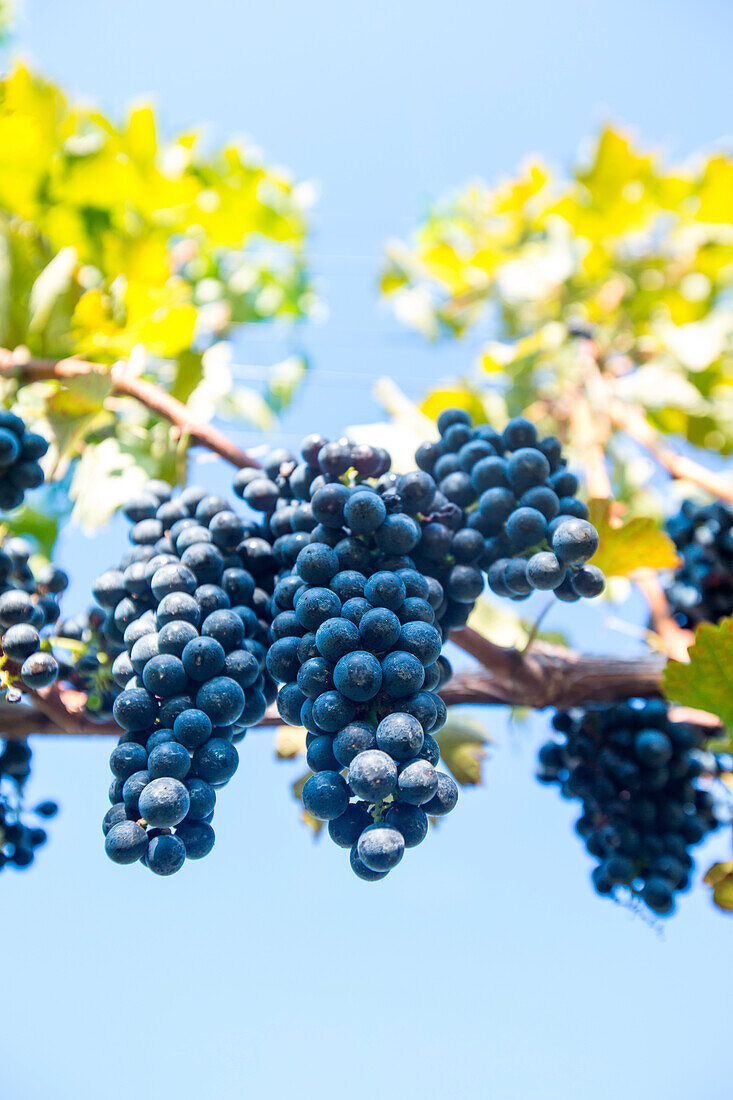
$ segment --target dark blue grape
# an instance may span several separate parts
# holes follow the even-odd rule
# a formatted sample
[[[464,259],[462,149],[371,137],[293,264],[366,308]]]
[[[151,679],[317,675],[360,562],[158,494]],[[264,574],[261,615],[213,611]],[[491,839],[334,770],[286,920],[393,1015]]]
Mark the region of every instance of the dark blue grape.
[[[409,713],[393,712],[385,717],[379,724],[376,731],[377,748],[391,756],[393,760],[400,762],[408,761],[418,755],[423,744],[424,734],[420,722]]]
[[[330,821],[341,816],[346,810],[349,803],[349,795],[345,780],[337,771],[322,771],[311,776],[306,782],[303,788],[302,797],[304,810],[317,820]]]
[[[357,843],[357,854],[362,863],[372,871],[381,872],[387,872],[397,865],[404,855],[405,843],[402,834],[396,829],[388,825],[374,824],[366,828],[362,833]]]
[[[173,731],[177,741],[188,750],[193,751],[201,746],[211,737],[212,729],[212,721],[202,710],[191,708],[182,711],[175,719],[173,723]]]
[[[559,560],[566,564],[576,565],[585,563],[593,556],[598,548],[599,541],[597,532],[593,526],[585,520],[573,518],[564,521],[557,527],[552,537],[552,547]]]
[[[387,876],[388,872],[377,872],[372,870],[365,865],[358,855],[356,843],[350,851],[350,864],[353,872],[360,878],[365,881],[377,881]]]
[[[385,824],[396,830],[402,835],[405,847],[410,848],[419,845],[426,837],[428,830],[428,817],[421,808],[404,803],[394,803],[389,808],[384,818]]]
[[[177,872],[182,867],[186,857],[186,851],[183,841],[176,836],[164,833],[153,837],[149,842],[145,859],[146,865],[153,873],[163,876],[168,876]]]
[[[438,773],[432,764],[425,759],[418,759],[407,763],[400,769],[397,784],[397,800],[413,805],[427,805],[437,795],[439,788],[439,776],[443,773]]]
[[[346,698],[337,690],[322,693],[313,702],[313,717],[320,728],[331,734],[337,733],[340,729],[347,725],[354,719],[356,712],[356,707],[350,699]]]
[[[354,795],[369,803],[376,803],[387,797],[395,790],[397,783],[397,766],[388,754],[377,749],[361,751],[350,763],[348,771],[348,783]]]
[[[533,588],[540,590],[551,590],[557,588],[565,578],[566,568],[558,559],[554,553],[547,551],[540,551],[532,556],[527,563],[526,573],[527,579]]]
[[[455,806],[458,799],[458,788],[452,777],[442,772],[436,772],[438,783],[436,792],[428,802],[422,803],[424,811],[429,817],[447,815]],[[408,768],[417,767],[416,763],[407,765]],[[404,801],[409,801],[403,796]]]
[[[571,581],[573,589],[579,596],[587,598],[592,598],[601,594],[605,587],[605,578],[602,572],[598,567],[591,565],[585,565],[578,570],[572,577]]]
[[[105,852],[113,862],[124,865],[136,862],[146,853],[148,844],[146,830],[132,820],[120,820],[112,825],[106,835],[105,844]]]
[[[373,822],[364,804],[355,803],[349,805],[342,815],[336,818],[331,819],[328,824],[329,836],[338,846],[351,849],[357,842],[362,832]]]
[[[237,749],[228,741],[221,738],[212,737],[194,752],[192,764],[196,777],[201,779],[214,787],[222,786],[228,782],[237,770],[239,759]]]
[[[357,490],[349,498],[344,508],[344,520],[354,534],[370,534],[376,531],[385,521],[387,513],[383,500],[376,494],[370,491],[362,490]]]
[[[360,629],[350,620],[342,618],[333,618],[327,620],[318,627],[315,636],[316,647],[322,656],[335,664],[342,656],[359,648],[360,644]]]
[[[359,703],[368,701],[376,695],[382,685],[382,669],[379,662],[372,654],[361,649],[347,654],[339,660],[334,669],[333,678],[335,687],[347,698]]]
[[[348,768],[352,761],[358,754],[377,747],[375,728],[365,721],[353,721],[338,731],[333,740],[333,753],[341,768]]]
[[[214,726],[230,725],[236,722],[240,717],[244,708],[245,699],[243,690],[235,681],[225,676],[220,676],[209,681],[201,686],[196,695],[196,707],[208,715]]]

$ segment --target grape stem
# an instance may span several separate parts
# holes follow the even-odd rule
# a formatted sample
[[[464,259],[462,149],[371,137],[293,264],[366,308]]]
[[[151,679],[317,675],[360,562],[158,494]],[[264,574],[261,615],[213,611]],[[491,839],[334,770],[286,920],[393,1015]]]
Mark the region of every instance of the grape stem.
[[[655,643],[671,659],[684,663],[689,660],[688,650],[694,641],[694,633],[680,626],[673,617],[666,594],[655,571],[651,569],[639,569],[633,574],[633,578],[649,603],[651,623],[656,635]]]
[[[22,348],[14,352],[0,348],[0,377],[18,380],[25,384],[43,381],[57,381],[63,383],[94,375],[109,378],[113,392],[135,399],[151,411],[174,425],[180,437],[186,435],[194,445],[205,447],[238,468],[250,467],[259,468],[259,462],[237,446],[213,426],[191,415],[186,405],[155,384],[138,376],[123,361],[110,366],[75,358],[56,360],[39,359],[24,356]]]

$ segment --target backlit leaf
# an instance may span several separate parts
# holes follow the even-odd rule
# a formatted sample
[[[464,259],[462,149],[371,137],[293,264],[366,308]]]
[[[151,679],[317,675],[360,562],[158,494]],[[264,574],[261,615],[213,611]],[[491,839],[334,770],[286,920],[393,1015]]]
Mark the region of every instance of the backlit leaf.
[[[435,736],[440,748],[442,760],[460,785],[478,785],[482,782],[481,770],[482,764],[487,755],[486,747],[491,741],[482,723],[454,708],[449,708],[447,722]]]
[[[716,625],[708,623],[700,624],[695,633],[695,641],[689,652],[689,663],[685,664],[674,661],[668,662],[664,674],[664,692],[669,699],[682,705],[705,711],[718,717],[729,735],[733,734],[733,618],[726,618]]]
[[[634,517],[626,522],[614,520],[611,501],[595,498],[589,502],[589,519],[599,532],[599,548],[591,562],[600,568],[606,576],[625,576],[639,568],[674,568],[679,559],[672,540],[651,517]]]

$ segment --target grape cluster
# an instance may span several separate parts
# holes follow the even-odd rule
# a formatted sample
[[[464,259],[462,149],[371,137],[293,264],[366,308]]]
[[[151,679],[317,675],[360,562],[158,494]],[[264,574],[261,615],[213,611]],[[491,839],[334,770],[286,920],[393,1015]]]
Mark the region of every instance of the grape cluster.
[[[516,600],[527,598],[534,589],[551,591],[566,603],[601,594],[605,583],[601,570],[588,563],[598,548],[598,533],[588,520],[588,508],[577,498],[578,480],[567,468],[557,437],[539,438],[534,424],[522,417],[511,418],[501,434],[489,425],[474,426],[468,411],[450,407],[437,417],[441,441],[424,443],[416,452],[416,464],[435,478],[440,495],[463,512],[462,526],[482,537],[481,555],[474,560],[486,572],[490,588],[498,595]]]
[[[11,510],[21,505],[26,491],[37,488],[44,482],[44,475],[38,460],[48,451],[48,443],[42,436],[28,431],[22,419],[8,411],[0,410],[0,510]]]
[[[42,631],[56,622],[59,616],[58,597],[68,585],[68,579],[62,571],[50,565],[34,573],[29,563],[33,548],[27,540],[17,536],[3,538],[0,544],[0,644],[4,658],[2,688],[7,700],[19,701],[18,679],[31,690],[49,686],[57,678],[58,666],[47,644],[42,642]],[[45,454],[49,446],[42,436],[28,431],[22,419],[8,411],[0,410],[0,510],[11,510],[22,505],[26,490],[38,488],[45,480],[39,461]]]
[[[720,823],[715,796],[705,777],[716,770],[716,759],[704,751],[705,730],[692,724],[671,721],[664,701],[633,700],[556,713],[552,723],[558,737],[540,748],[538,777],[544,782],[558,784],[565,797],[582,799],[583,812],[575,827],[590,854],[600,862],[591,875],[598,894],[613,895],[622,887],[643,901],[655,914],[667,914],[673,910],[675,893],[688,887],[693,861],[688,851]]]
[[[0,547],[0,644],[4,658],[3,681],[7,700],[19,701],[18,679],[27,689],[36,690],[49,686],[57,679],[58,664],[44,635],[57,621],[60,616],[58,598],[68,585],[68,578],[63,571],[52,565],[47,565],[34,572],[29,563],[33,548],[26,539],[16,536],[5,538]]]
[[[259,525],[246,523],[223,499],[191,486],[175,498],[166,483],[152,482],[122,509],[131,523],[131,547],[118,568],[103,573],[94,584],[94,596],[107,613],[98,629],[110,655],[116,651],[111,673],[121,689],[113,704],[114,719],[124,731],[111,755],[110,809],[103,822],[106,852],[115,863],[142,862],[157,875],[177,873],[186,859],[205,857],[215,844],[212,820],[217,790],[229,782],[238,767],[237,741],[265,715],[268,697],[274,699],[275,688],[264,666],[268,620],[261,618],[271,597],[257,582],[266,575],[257,545]]]
[[[464,622],[482,585],[481,572],[469,565],[447,568],[447,592],[434,576],[425,576],[415,567],[436,507],[451,506],[439,498],[433,478],[421,470],[399,476],[389,472],[389,455],[377,448],[310,436],[303,441],[300,463],[287,453],[275,454],[263,475],[244,471],[234,484],[246,501],[269,516],[267,524],[279,573],[272,596],[267,669],[282,684],[276,700],[283,721],[307,729],[307,761],[312,773],[302,791],[303,806],[312,817],[326,822],[333,842],[350,850],[352,870],[362,879],[382,879],[402,858],[405,848],[419,844],[427,833],[428,817],[449,813],[458,799],[454,779],[436,769],[440,755],[435,735],[446,721],[445,707],[437,691],[450,675],[450,667],[440,653],[453,605],[460,605]],[[436,567],[445,565],[452,534],[444,555],[432,557]]]
[[[0,871],[6,866],[22,869],[29,867],[33,862],[36,850],[46,842],[47,834],[40,821],[55,816],[58,809],[56,803],[49,801],[42,802],[29,811],[24,805],[23,790],[31,769],[31,750],[26,741],[1,742],[0,761]]]
[[[670,578],[665,587],[672,612],[681,626],[693,630],[701,622],[715,622],[733,614],[733,508],[719,500],[704,506],[687,500],[677,515],[668,521],[667,529],[682,557],[682,563]]]

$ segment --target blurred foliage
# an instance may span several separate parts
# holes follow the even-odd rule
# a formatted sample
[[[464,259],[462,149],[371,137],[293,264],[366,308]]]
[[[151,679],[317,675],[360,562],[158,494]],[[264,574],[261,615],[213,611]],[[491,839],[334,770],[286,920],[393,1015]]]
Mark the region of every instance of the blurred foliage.
[[[304,364],[291,356],[263,394],[240,395],[234,389],[226,343],[240,323],[304,318],[315,304],[305,264],[306,215],[311,189],[261,161],[259,154],[232,144],[207,155],[195,130],[163,142],[150,104],[137,105],[119,126],[93,107],[70,104],[59,88],[19,64],[0,84],[0,347],[26,347],[33,356],[56,358],[75,355],[108,365],[120,358],[187,404],[193,415],[207,419],[219,411],[231,411],[262,427],[286,404],[303,373]],[[52,459],[59,474],[80,455],[71,495],[80,500],[96,484],[94,507],[85,507],[85,522],[100,522],[145,473],[176,480],[184,473],[186,452],[171,447],[171,428],[131,402],[112,398],[105,377],[65,385],[38,383],[20,394],[25,413],[34,413],[54,442]],[[3,396],[8,404],[17,399],[16,386],[5,383]],[[110,479],[118,491],[107,492]]]
[[[16,14],[16,3],[12,0],[0,0],[0,44],[4,44],[7,40],[14,26]]]
[[[432,419],[446,404],[463,404],[480,418],[498,423],[529,408],[545,429],[572,443],[568,409],[574,393],[584,392],[596,410],[619,496],[638,512],[661,506],[649,487],[651,465],[605,417],[608,396],[640,409],[658,432],[683,437],[691,444],[728,454],[733,447],[733,310],[729,294],[733,273],[733,159],[720,152],[673,169],[621,131],[608,125],[568,179],[560,178],[538,160],[527,164],[518,178],[494,187],[475,182],[431,210],[409,243],[390,243],[380,285],[399,318],[431,339],[458,337],[470,332],[484,339],[476,374],[428,396],[422,408]]]

